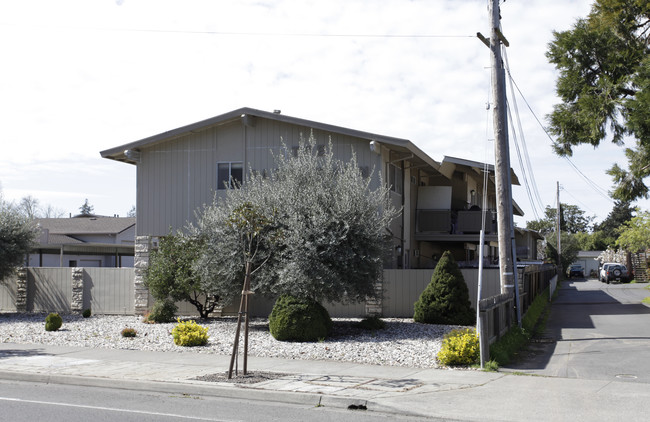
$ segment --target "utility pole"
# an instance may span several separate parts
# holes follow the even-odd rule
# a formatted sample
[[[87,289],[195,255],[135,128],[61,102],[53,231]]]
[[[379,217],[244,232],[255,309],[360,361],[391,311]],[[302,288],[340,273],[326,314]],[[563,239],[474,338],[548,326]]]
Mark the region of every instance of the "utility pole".
[[[501,283],[501,293],[511,293],[515,291],[516,280],[514,263],[516,258],[512,247],[514,240],[514,227],[512,215],[513,209],[512,202],[511,179],[506,113],[505,75],[501,52],[501,44],[509,45],[500,30],[500,23],[499,0],[490,0],[488,9],[490,14],[491,35],[489,41],[491,53],[491,64],[492,94],[494,99],[493,114],[493,122],[495,137],[495,177],[497,208],[500,277]]]
[[[559,181],[557,181],[556,198],[557,205],[556,216],[556,227],[557,245],[558,263],[557,261],[558,269],[558,278],[560,277],[562,269],[561,256],[561,216],[560,193],[560,188]]]

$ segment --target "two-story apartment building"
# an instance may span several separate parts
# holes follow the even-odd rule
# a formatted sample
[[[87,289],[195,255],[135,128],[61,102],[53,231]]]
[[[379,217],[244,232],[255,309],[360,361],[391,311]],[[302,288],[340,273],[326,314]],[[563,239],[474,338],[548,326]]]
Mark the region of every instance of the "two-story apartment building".
[[[224,194],[227,182],[232,178],[245,182],[248,172],[271,172],[275,165],[273,155],[298,146],[301,140],[313,136],[319,148],[331,144],[337,158],[348,161],[354,151],[362,171],[374,177],[370,185],[377,187],[381,179],[390,186],[392,202],[403,211],[389,229],[393,240],[393,257],[386,262],[386,268],[432,268],[445,250],[451,250],[459,264],[469,266],[478,262],[478,247],[482,216],[486,215],[486,243],[483,254],[486,264],[496,263],[497,251],[495,219],[494,168],[481,163],[450,157],[437,162],[408,140],[366,132],[249,108],[241,108],[215,117],[102,151],[102,157],[137,166],[137,223],[136,270],[139,266],[138,253],[146,260],[146,245],[169,233],[170,228],[181,229],[196,219],[196,211],[213,201],[214,196]],[[523,232],[518,243],[526,254],[519,258],[535,258],[534,243],[527,240],[528,234]],[[487,207],[481,212],[485,191]],[[521,216],[521,210],[515,205],[513,212]],[[513,183],[518,184],[517,177],[512,174]]]

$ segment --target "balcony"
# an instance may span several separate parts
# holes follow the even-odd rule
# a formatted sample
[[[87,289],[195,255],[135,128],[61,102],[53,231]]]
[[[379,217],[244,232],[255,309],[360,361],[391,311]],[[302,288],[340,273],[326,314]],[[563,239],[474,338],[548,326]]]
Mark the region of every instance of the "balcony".
[[[431,240],[466,241],[476,239],[477,241],[482,225],[482,214],[484,214],[486,223],[485,228],[486,240],[496,240],[496,233],[497,227],[495,210],[476,211],[472,210],[458,210],[458,211],[438,209],[418,209],[416,217],[416,239],[421,240]]]

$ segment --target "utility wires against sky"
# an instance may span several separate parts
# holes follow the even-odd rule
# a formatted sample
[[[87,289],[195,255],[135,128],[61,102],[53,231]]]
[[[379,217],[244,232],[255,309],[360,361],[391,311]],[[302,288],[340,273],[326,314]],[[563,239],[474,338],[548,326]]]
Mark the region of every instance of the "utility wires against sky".
[[[609,196],[608,192],[582,172],[568,156],[561,156],[571,167],[585,182],[588,186],[605,199],[614,204],[614,200]],[[510,69],[508,69],[509,78],[529,110],[538,124],[552,143],[555,144],[556,142],[548,132],[537,116],[521,91],[511,74]]]
[[[503,55],[509,78],[512,103],[508,100],[507,104],[508,120],[510,124],[512,134],[514,141],[525,187],[536,219],[543,215],[544,205],[539,193],[528,151],[516,101],[509,65],[505,48],[503,48]],[[519,133],[519,139],[517,136],[517,131],[515,128],[515,122],[510,111],[514,108],[516,116],[516,123]]]
[[[77,26],[55,25],[47,25],[23,23],[19,24],[4,22],[0,22],[1,26],[11,26],[50,29],[93,31],[122,32],[147,33],[176,34],[228,36],[263,37],[298,37],[321,38],[393,38],[397,39],[402,38],[406,39],[449,38],[475,38],[475,35],[450,34],[407,34],[357,33],[321,33],[299,32],[233,31],[190,30],[176,29],[132,28],[100,27]]]

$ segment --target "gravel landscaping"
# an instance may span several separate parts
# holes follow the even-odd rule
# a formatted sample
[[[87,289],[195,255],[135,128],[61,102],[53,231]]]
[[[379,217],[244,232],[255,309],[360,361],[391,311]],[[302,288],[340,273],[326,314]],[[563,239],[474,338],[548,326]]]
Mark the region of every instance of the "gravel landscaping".
[[[356,327],[357,319],[334,318],[334,335],[325,341],[313,343],[283,342],[275,340],[268,331],[268,319],[252,319],[249,330],[249,356],[284,358],[288,359],[329,360],[369,364],[429,368],[438,367],[434,359],[440,348],[444,334],[458,327],[415,323],[412,319],[384,319],[386,326],[384,330],[368,331]],[[76,315],[63,315],[63,327],[57,332],[46,332],[44,326],[46,314],[0,314],[0,342],[7,343],[59,345],[100,348],[179,352],[184,353],[214,353],[230,356],[236,328],[236,318],[220,318],[197,322],[201,325],[209,328],[209,341],[206,346],[194,347],[175,346],[170,332],[176,324],[143,324],[140,317],[130,316],[93,316],[86,318]],[[123,338],[120,333],[126,327],[134,328],[138,335],[133,338]]]

